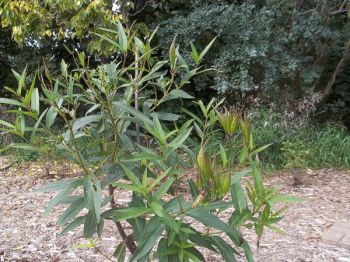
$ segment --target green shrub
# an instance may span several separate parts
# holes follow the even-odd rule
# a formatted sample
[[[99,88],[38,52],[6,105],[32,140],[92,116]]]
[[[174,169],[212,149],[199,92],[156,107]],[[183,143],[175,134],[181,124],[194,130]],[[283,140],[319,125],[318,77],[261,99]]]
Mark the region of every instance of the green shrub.
[[[281,114],[264,109],[260,109],[251,111],[253,126],[253,134],[255,143],[260,146],[271,142],[271,146],[259,154],[259,158],[266,167],[271,169],[294,168],[321,168],[325,167],[344,168],[349,168],[350,156],[350,135],[348,130],[341,125],[331,124],[324,125],[315,123],[309,123],[301,119],[289,120]]]
[[[294,102],[303,97],[316,92],[315,86],[320,83],[320,89],[324,86],[322,81],[317,81],[324,70],[333,51],[342,52],[343,41],[347,42],[347,30],[348,20],[342,16],[329,16],[330,12],[337,8],[339,1],[313,1],[309,0],[301,1],[255,0],[237,1],[222,0],[218,1],[193,1],[192,5],[186,1],[178,0],[159,5],[165,8],[161,10],[160,19],[155,22],[151,20],[156,26],[160,25],[158,39],[160,46],[168,46],[171,41],[171,35],[178,34],[179,41],[186,46],[192,41],[205,44],[213,37],[217,38],[213,51],[205,62],[216,69],[216,72],[195,79],[194,89],[207,93],[212,88],[234,102],[238,100],[240,93],[258,93],[269,101],[274,102],[283,108],[287,103]],[[167,52],[165,48],[163,55]]]
[[[310,131],[312,135],[309,141],[306,141],[305,146],[309,149],[311,158],[309,162],[309,167],[329,167],[350,168],[350,136],[349,132],[346,128],[339,125],[333,125],[328,125],[324,127],[313,127]]]
[[[282,145],[281,152],[282,150],[282,155],[284,162],[284,167],[288,169],[300,168],[304,168],[308,166],[309,164],[310,152],[306,147],[304,143],[300,141],[296,141],[298,142],[283,142]]]
[[[179,115],[164,110],[163,105],[172,100],[193,99],[182,88],[191,77],[201,72],[199,61],[206,51],[199,53],[191,52],[197,62],[195,67],[189,67],[182,58],[174,40],[169,49],[168,60],[159,61],[150,45],[152,37],[142,40],[118,24],[117,40],[107,38],[119,51],[115,62],[101,65],[94,69],[88,68],[86,59],[83,53],[78,54],[76,69],[70,70],[65,62],[61,63],[62,76],[57,79],[45,79],[41,76],[40,90],[33,84],[28,87],[24,84],[25,74],[19,75],[18,89],[9,89],[18,99],[0,98],[0,102],[13,106],[16,120],[12,123],[1,120],[2,129],[21,138],[22,143],[10,144],[12,148],[32,150],[50,154],[52,145],[68,159],[77,163],[83,171],[84,176],[49,184],[42,191],[60,191],[48,204],[46,212],[50,212],[56,205],[70,204],[58,219],[58,225],[63,227],[62,235],[83,224],[84,237],[89,239],[89,247],[95,247],[95,241],[91,240],[97,235],[101,239],[105,220],[111,220],[115,223],[123,241],[116,245],[115,257],[124,262],[127,248],[130,253],[130,261],[146,261],[156,256],[159,261],[205,261],[198,247],[202,247],[221,255],[224,261],[235,261],[237,252],[244,251],[247,261],[253,261],[252,253],[240,230],[243,226],[254,229],[260,240],[265,228],[279,231],[274,224],[282,219],[281,213],[285,209],[274,210],[274,203],[300,201],[296,198],[279,195],[274,187],[265,187],[258,167],[252,158],[263,148],[256,148],[253,143],[250,123],[246,117],[239,117],[231,113],[224,121],[219,109],[220,103],[213,100],[208,105],[198,102],[202,116],[187,112],[194,118],[179,125]],[[232,162],[228,150],[231,140],[227,138],[216,152],[210,153],[206,150],[207,141],[216,130],[218,120],[226,128],[225,121],[239,123],[241,132],[236,131],[240,138],[240,160],[251,167],[247,170],[236,170],[236,163]],[[194,128],[201,139],[200,151],[196,154],[187,145],[187,140]],[[121,207],[116,204],[117,194],[113,193],[119,189],[128,190],[132,195],[131,201]],[[186,199],[176,185],[180,182],[186,183],[191,192],[190,200]],[[221,220],[217,215],[230,207],[235,207],[228,222]],[[240,181],[242,177],[250,174],[253,178],[247,187],[247,196],[243,191]],[[195,181],[190,177],[186,179],[188,164],[197,169],[199,177]],[[188,222],[189,218],[206,226],[202,231]],[[35,142],[39,133],[48,140],[44,144]],[[53,132],[55,122],[63,124],[61,128]],[[231,201],[225,201],[224,197],[231,190]],[[81,194],[72,194],[77,187],[83,189]],[[125,229],[128,224],[133,234],[127,235]],[[226,137],[233,136],[235,131],[231,128]],[[34,125],[30,125],[28,118],[34,119]],[[227,238],[221,237],[218,233],[223,233]]]

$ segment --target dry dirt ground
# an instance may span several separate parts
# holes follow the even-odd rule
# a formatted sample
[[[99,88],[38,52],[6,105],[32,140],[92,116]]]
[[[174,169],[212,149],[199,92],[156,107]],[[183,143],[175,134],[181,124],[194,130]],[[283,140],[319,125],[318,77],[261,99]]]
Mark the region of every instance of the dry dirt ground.
[[[60,230],[55,224],[55,220],[62,211],[63,207],[56,208],[53,212],[44,217],[43,212],[48,201],[53,197],[54,193],[33,192],[35,189],[59,178],[57,174],[68,176],[76,175],[74,171],[60,162],[51,171],[52,175],[48,178],[40,163],[28,163],[16,164],[3,170],[9,163],[6,159],[0,157],[0,201],[0,261],[109,261],[104,255],[113,253],[116,244],[120,240],[112,223],[107,223],[98,250],[77,248],[75,244],[87,243],[81,236],[81,228],[61,238],[56,237]],[[293,177],[286,172],[265,177],[265,183],[273,184],[280,188],[282,192],[301,197],[308,198],[307,202],[292,205],[285,213],[285,218],[278,224],[287,234],[282,236],[267,230],[261,241],[260,248],[256,249],[254,233],[246,230],[244,234],[252,245],[256,261],[322,261],[326,262],[337,261],[350,262],[350,250],[337,247],[321,242],[321,235],[336,221],[350,221],[350,172],[333,170],[312,170],[307,171],[299,171],[304,181],[303,185],[293,186]],[[207,261],[222,261],[219,257],[214,254],[206,253]],[[117,198],[125,203],[129,196],[124,192],[119,192]],[[243,257],[240,261],[244,261]]]

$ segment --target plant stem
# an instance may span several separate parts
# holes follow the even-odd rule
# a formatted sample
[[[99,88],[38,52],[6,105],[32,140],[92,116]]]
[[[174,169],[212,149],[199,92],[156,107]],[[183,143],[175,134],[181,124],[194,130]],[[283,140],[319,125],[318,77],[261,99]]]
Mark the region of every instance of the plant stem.
[[[74,146],[75,150],[73,150],[76,155],[81,167],[86,175],[90,173],[89,172],[84,163],[81,157],[76,140],[74,136],[73,128],[63,112],[61,111],[59,106],[55,103],[54,102],[54,106],[55,106],[58,113],[62,118],[66,124],[70,132],[72,141]]]
[[[133,237],[127,236],[123,227],[120,222],[116,221],[114,221],[119,233],[121,236],[128,249],[132,254],[135,252],[136,248],[136,246],[132,238]],[[112,196],[110,203],[112,208],[117,208],[117,206],[114,199],[114,192],[115,188],[111,185],[109,185],[109,195]]]
[[[135,109],[138,110],[139,108],[139,99],[138,95],[139,95],[138,85],[139,69],[138,70],[139,64],[139,54],[137,49],[136,47],[135,54],[135,61],[137,61],[135,64],[135,85],[134,97],[135,101]],[[140,143],[140,127],[138,123],[136,123],[136,141],[139,145]]]

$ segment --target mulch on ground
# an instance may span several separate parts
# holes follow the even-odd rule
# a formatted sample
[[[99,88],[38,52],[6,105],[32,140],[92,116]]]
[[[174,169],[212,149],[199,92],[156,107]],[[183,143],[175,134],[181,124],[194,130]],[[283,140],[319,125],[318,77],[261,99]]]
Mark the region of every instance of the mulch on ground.
[[[62,237],[56,237],[61,230],[54,222],[65,207],[58,207],[51,213],[46,216],[43,213],[48,201],[54,197],[55,193],[34,192],[34,190],[54,180],[79,175],[79,169],[64,162],[50,163],[50,170],[49,175],[44,163],[12,163],[4,158],[0,158],[0,261],[109,261],[105,255],[111,255],[120,239],[113,223],[106,222],[102,240],[98,245],[99,249],[86,249],[76,248],[76,244],[87,243],[82,237],[82,229],[80,228]],[[350,262],[350,250],[322,242],[321,235],[337,221],[350,221],[350,172],[325,169],[317,170],[298,171],[303,179],[303,183],[297,186],[293,185],[293,175],[285,172],[265,177],[266,184],[272,184],[278,187],[284,193],[290,194],[308,199],[308,201],[292,205],[285,213],[285,218],[277,225],[285,231],[287,235],[281,235],[267,230],[261,241],[259,250],[255,247],[256,239],[253,231],[244,230],[244,234],[252,246],[256,261],[337,261]],[[120,191],[117,198],[122,204],[129,200],[130,194]],[[219,256],[206,252],[207,261],[221,261]]]

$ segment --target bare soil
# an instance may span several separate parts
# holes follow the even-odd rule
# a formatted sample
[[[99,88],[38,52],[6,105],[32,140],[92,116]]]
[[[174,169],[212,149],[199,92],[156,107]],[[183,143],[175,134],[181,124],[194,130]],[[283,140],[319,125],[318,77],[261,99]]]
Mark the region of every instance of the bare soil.
[[[110,261],[106,256],[113,254],[116,245],[120,239],[113,223],[106,223],[102,239],[97,249],[76,248],[76,244],[86,243],[81,234],[83,229],[79,228],[63,237],[56,237],[61,229],[55,225],[55,221],[65,207],[59,207],[45,217],[44,212],[47,202],[54,197],[54,193],[33,192],[39,187],[57,179],[78,175],[79,170],[65,163],[51,163],[50,176],[45,170],[45,164],[39,162],[15,164],[9,167],[10,161],[0,157],[0,261]],[[321,235],[336,221],[350,221],[350,171],[325,170],[305,170],[295,171],[293,175],[287,172],[266,176],[265,183],[275,185],[285,193],[305,198],[309,201],[292,205],[285,213],[285,218],[277,225],[285,231],[287,235],[281,235],[267,230],[261,241],[260,248],[256,249],[256,239],[253,231],[244,230],[244,234],[252,246],[256,261],[321,261],[328,262],[335,261],[350,262],[350,250],[330,245],[322,242]],[[118,192],[117,196],[120,203],[127,202],[130,196],[127,192]],[[303,184],[297,186],[293,186],[295,172],[302,177]],[[206,253],[207,261],[222,261],[218,255]],[[245,261],[242,257],[239,261]]]

